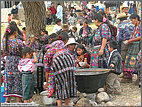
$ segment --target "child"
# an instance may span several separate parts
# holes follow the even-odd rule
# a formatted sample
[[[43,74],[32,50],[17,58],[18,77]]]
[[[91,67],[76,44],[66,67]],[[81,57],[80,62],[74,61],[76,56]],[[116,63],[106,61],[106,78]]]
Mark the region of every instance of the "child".
[[[8,14],[8,24],[10,24],[11,20],[11,14]]]
[[[35,39],[34,35],[31,35],[29,40],[26,45],[27,47],[31,47],[33,50],[37,52],[39,48],[39,45],[37,41],[35,41]]]
[[[23,41],[25,44],[26,40],[26,27],[24,27],[22,28],[23,36]]]
[[[77,66],[75,67],[81,67],[80,65],[79,62],[85,62],[87,63],[82,66],[82,67],[87,68],[91,67],[90,66],[90,56],[85,47],[81,44],[79,44],[76,49],[77,55]]]
[[[117,43],[115,41],[111,40],[108,45],[108,48],[110,52],[110,55],[108,61],[108,68],[114,68],[115,70],[110,72],[107,78],[106,83],[107,93],[112,94],[112,93],[115,94],[119,94],[117,95],[121,94],[120,83],[118,76],[118,75],[122,73],[123,70],[122,61],[121,55],[119,53],[117,49]]]
[[[18,67],[19,71],[22,72],[22,81],[23,97],[24,103],[32,102],[32,98],[34,93],[34,82],[33,78],[34,79],[33,75],[35,68],[35,64],[33,64],[37,62],[37,59],[36,54],[31,48],[27,47],[22,50],[23,56],[23,57],[20,61]],[[34,56],[34,59],[31,58]]]
[[[77,31],[77,27],[72,27],[72,33],[75,38],[75,40],[76,40],[80,39],[78,37],[79,35]]]
[[[75,18],[73,13],[70,13],[70,15],[68,19],[68,24],[70,25],[74,25],[75,23]]]
[[[35,38],[39,40],[39,43],[40,49],[43,45],[48,44],[48,31],[44,30],[46,29],[41,29],[40,32],[41,36],[39,38],[37,37]]]

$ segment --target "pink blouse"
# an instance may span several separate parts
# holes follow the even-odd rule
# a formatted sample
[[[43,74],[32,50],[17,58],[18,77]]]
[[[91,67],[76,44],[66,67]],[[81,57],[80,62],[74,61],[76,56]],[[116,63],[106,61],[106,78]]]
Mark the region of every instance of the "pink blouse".
[[[30,59],[26,58],[25,59],[21,58],[20,63],[19,61],[18,69],[20,72],[25,71],[25,72],[28,71],[34,72],[35,68],[35,64],[33,63],[35,63],[34,59]]]

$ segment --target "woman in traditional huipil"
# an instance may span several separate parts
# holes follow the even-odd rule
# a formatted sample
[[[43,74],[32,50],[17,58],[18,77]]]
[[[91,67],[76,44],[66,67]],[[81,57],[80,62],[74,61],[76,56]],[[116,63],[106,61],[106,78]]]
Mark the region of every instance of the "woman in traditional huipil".
[[[124,68],[124,78],[132,81],[132,77],[133,77],[132,73],[137,73],[137,71],[135,69],[138,67],[134,65],[136,64],[136,58],[138,53],[140,49],[141,32],[141,26],[140,17],[136,14],[132,14],[130,17],[132,24],[136,25],[135,26],[131,36],[129,40],[127,40],[127,42],[129,45],[125,61]]]
[[[18,72],[18,67],[16,66],[18,66],[21,55],[21,51],[23,46],[24,46],[23,42],[19,39],[15,38],[17,37],[17,27],[13,26],[15,25],[11,25],[7,28],[5,37],[3,39],[3,49],[6,56],[6,60],[5,73],[4,90],[4,95],[2,96],[6,97],[6,103],[9,103],[10,101],[9,97],[18,97],[19,102],[23,100],[21,100],[22,96],[22,76],[20,72],[19,70]]]
[[[66,32],[62,32],[59,37],[61,39],[58,39],[46,47],[47,49],[47,50],[44,57],[44,64],[46,71],[46,80],[47,84],[46,84],[48,88],[47,89],[50,97],[54,91],[54,85],[56,86],[55,89],[56,97],[58,106],[61,106],[62,104],[62,100],[65,100],[65,106],[68,106],[69,102],[69,98],[78,96],[77,95],[77,92],[75,78],[75,71],[74,73],[75,68],[75,64],[73,58],[64,47],[64,44],[66,44],[68,40],[68,36]],[[55,81],[53,83],[53,77]]]
[[[107,42],[111,37],[111,33],[110,29],[107,24],[103,23],[103,17],[100,13],[96,13],[94,16],[94,22],[97,27],[98,27],[96,33],[94,35],[93,40],[93,44],[92,42],[93,46],[92,53],[91,63],[91,67],[94,68],[107,68],[107,60],[109,56],[109,52],[107,46]]]

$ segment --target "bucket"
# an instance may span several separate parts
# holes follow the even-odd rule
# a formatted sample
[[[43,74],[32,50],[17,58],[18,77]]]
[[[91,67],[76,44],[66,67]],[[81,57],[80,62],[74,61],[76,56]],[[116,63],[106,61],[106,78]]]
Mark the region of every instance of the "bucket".
[[[56,102],[56,98],[51,97],[53,98],[48,98],[48,94],[47,91],[43,91],[39,94],[42,95],[42,100],[43,104],[48,105],[57,103]]]
[[[5,99],[7,98],[3,97],[4,91],[4,87],[1,87],[1,103],[5,102]]]

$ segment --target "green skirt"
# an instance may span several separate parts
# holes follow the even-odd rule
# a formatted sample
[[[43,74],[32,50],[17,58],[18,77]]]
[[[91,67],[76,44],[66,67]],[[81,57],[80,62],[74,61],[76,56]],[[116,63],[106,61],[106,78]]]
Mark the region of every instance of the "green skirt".
[[[23,100],[28,100],[32,98],[34,93],[34,78],[33,74],[22,74],[22,81],[23,95]]]
[[[124,71],[128,71],[134,73],[136,72],[136,67],[137,69],[136,62],[137,56],[140,49],[139,46],[139,41],[135,41],[137,42],[134,42],[129,45],[126,57],[125,61],[124,70]]]

